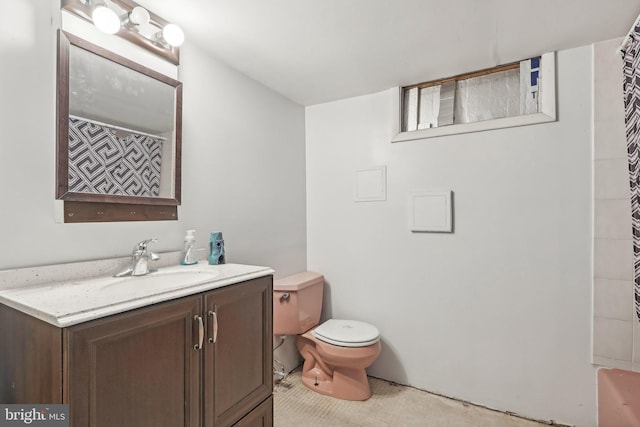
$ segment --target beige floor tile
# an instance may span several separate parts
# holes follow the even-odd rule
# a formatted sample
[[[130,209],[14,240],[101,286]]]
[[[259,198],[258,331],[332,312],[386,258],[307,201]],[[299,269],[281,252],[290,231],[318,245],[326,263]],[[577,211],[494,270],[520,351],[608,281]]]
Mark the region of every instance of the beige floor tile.
[[[414,388],[396,385],[380,379],[370,378],[373,397],[364,402],[351,402],[327,397],[309,390],[300,382],[300,371],[295,371],[274,387],[274,427],[297,427],[328,426],[332,427],[353,426],[387,426],[482,427],[539,427],[543,424],[431,394]]]

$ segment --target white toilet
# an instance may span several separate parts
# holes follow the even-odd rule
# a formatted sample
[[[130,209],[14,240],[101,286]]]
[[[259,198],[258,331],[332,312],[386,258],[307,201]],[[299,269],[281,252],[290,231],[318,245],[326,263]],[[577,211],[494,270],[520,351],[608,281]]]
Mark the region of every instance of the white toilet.
[[[273,335],[298,335],[296,346],[304,358],[302,381],[309,389],[325,395],[347,400],[365,400],[372,396],[365,370],[376,360],[381,350],[379,330],[374,326],[362,321],[330,319],[319,325],[322,302],[324,279],[322,275],[312,272],[303,272],[274,281],[273,316]]]

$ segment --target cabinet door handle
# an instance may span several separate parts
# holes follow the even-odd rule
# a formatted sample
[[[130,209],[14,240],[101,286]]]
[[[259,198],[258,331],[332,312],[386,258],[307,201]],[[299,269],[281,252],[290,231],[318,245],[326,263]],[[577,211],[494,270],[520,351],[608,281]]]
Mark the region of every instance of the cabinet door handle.
[[[218,324],[217,315],[215,311],[210,310],[208,313],[211,318],[212,322],[212,332],[213,336],[208,339],[209,343],[215,343],[217,340],[218,328]]]
[[[195,350],[199,350],[202,349],[203,342],[204,336],[204,325],[203,320],[201,316],[196,315],[193,319],[198,321],[198,344],[195,344],[194,347]]]

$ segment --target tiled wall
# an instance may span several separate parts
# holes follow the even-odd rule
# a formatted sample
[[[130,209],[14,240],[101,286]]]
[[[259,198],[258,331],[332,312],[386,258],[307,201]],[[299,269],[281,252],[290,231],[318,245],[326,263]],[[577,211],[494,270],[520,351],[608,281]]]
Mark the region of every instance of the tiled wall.
[[[622,61],[617,49],[623,39],[615,39],[594,44],[594,262],[593,266],[594,276],[593,363],[598,365],[640,371],[640,323],[634,318],[633,301],[633,257],[628,166],[627,160],[622,87]]]

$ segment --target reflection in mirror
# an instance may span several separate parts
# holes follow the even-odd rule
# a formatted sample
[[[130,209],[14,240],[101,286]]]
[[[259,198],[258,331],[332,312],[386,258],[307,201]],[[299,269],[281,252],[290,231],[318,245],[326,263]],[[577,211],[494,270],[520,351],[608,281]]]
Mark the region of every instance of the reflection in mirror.
[[[172,177],[173,171],[166,166],[173,164],[172,151],[174,133],[175,89],[167,84],[78,47],[71,44],[69,55],[69,191],[76,192],[173,198]],[[163,175],[161,168],[165,166]]]
[[[60,32],[58,68],[58,198],[71,201],[97,202],[177,206],[180,202],[181,103],[182,85],[177,81],[112,53],[67,33]]]

